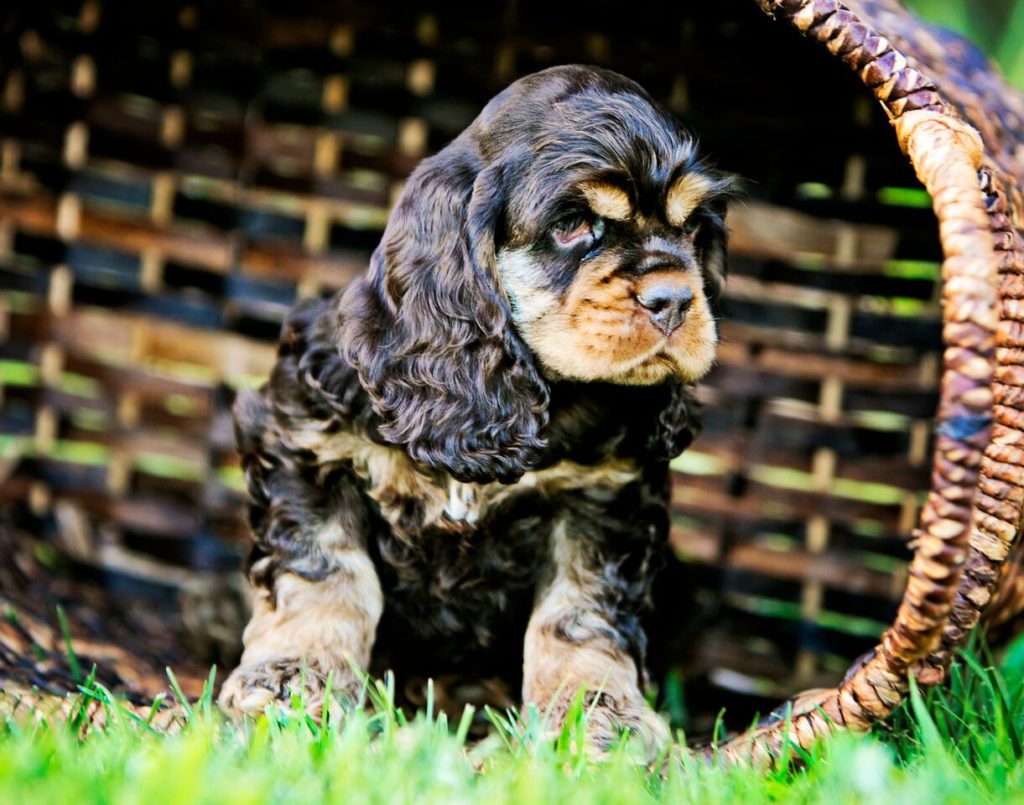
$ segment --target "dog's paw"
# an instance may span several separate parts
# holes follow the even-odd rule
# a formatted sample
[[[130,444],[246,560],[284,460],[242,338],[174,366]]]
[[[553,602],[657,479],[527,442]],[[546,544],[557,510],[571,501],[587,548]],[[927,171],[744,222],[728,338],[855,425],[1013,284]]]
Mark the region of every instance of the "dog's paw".
[[[330,675],[330,698],[326,703],[331,716],[341,715],[343,707],[359,701],[364,685],[344,663],[334,668],[327,668],[318,661],[293,658],[276,658],[251,664],[244,664],[234,670],[223,684],[218,699],[219,707],[235,719],[263,714],[272,702],[281,711],[295,716],[301,712],[320,720],[328,690],[327,682]]]
[[[625,738],[628,747],[638,752],[647,763],[662,755],[672,741],[671,733],[667,724],[644,700],[618,699],[606,693],[589,692],[582,697],[587,750],[596,757],[602,757]],[[566,720],[575,709],[576,697],[567,697],[555,702],[546,712],[548,733],[553,736],[559,735],[565,727]]]

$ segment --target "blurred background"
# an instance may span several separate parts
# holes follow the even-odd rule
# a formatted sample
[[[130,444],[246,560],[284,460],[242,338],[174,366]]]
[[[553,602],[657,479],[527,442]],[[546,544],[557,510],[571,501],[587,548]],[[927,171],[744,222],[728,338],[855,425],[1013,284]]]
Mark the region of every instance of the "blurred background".
[[[1024,2],[1020,0],[907,0],[906,4],[922,17],[953,29],[968,37],[999,63],[1006,76],[1018,87],[1024,87]]]

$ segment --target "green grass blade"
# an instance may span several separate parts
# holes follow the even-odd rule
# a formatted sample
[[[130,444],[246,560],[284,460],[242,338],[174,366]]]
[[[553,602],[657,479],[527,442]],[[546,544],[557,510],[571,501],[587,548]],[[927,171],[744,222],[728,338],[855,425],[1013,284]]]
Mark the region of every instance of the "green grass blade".
[[[72,679],[76,684],[80,682],[82,678],[80,665],[72,642],[72,638],[68,621],[63,607],[58,604],[56,609],[59,625],[65,646],[69,667]]]
[[[186,720],[191,721],[194,717],[194,711],[187,698],[183,692],[171,668],[167,667],[165,671],[170,683],[172,690],[186,714]]]

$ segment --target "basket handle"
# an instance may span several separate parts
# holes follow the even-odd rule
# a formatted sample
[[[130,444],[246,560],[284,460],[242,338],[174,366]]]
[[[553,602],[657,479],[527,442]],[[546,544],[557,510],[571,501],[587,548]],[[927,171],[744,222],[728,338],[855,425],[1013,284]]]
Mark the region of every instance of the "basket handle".
[[[967,635],[950,617],[955,602],[987,599],[984,584],[994,586],[1016,531],[1024,490],[1005,479],[985,492],[988,479],[1004,479],[995,462],[1024,457],[1024,415],[1015,409],[996,411],[996,428],[992,431],[994,358],[1010,360],[1012,350],[996,350],[998,280],[996,245],[978,174],[985,156],[981,136],[942,101],[932,84],[884,39],[840,3],[817,0],[757,0],[763,9],[786,20],[854,67],[880,100],[893,122],[899,142],[931,197],[942,244],[944,372],[941,382],[931,487],[914,534],[914,553],[902,601],[895,619],[873,652],[855,663],[837,688],[796,698],[784,713],[723,745],[703,750],[727,763],[775,764],[789,742],[806,750],[819,736],[843,729],[865,730],[888,715],[906,697],[908,673],[921,671],[922,681],[938,681],[952,642]],[[998,368],[995,390],[1006,399],[1024,399],[1019,389],[1024,371]],[[978,578],[962,575],[970,545],[987,559],[987,573]],[[1017,381],[1012,391],[1000,392],[1001,382]],[[980,603],[967,614],[976,623]]]

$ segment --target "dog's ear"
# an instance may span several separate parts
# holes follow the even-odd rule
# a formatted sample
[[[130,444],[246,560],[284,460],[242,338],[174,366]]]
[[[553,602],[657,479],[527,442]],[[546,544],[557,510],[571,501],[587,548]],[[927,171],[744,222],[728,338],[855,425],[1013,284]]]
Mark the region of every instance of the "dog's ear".
[[[473,143],[464,136],[436,156],[423,162],[410,178],[390,218],[382,240],[371,259],[370,271],[344,294],[340,309],[341,349],[355,368],[381,421],[379,432],[387,441],[404,447],[412,458],[433,468],[445,470],[460,481],[514,481],[535,464],[546,444],[541,434],[547,424],[548,388],[535,366],[532,354],[514,330],[507,301],[501,289],[495,264],[495,230],[502,218],[504,199],[502,167],[485,167]]]
[[[660,410],[648,444],[649,455],[657,459],[669,461],[684,452],[700,432],[699,405],[688,386],[672,379],[664,388],[665,401]]]
[[[727,274],[727,231],[725,220],[727,205],[731,195],[730,185],[723,183],[727,189],[722,191],[722,195],[706,207],[704,224],[699,231],[696,244],[704,273],[705,293],[714,314],[718,317],[721,307],[721,298]]]

